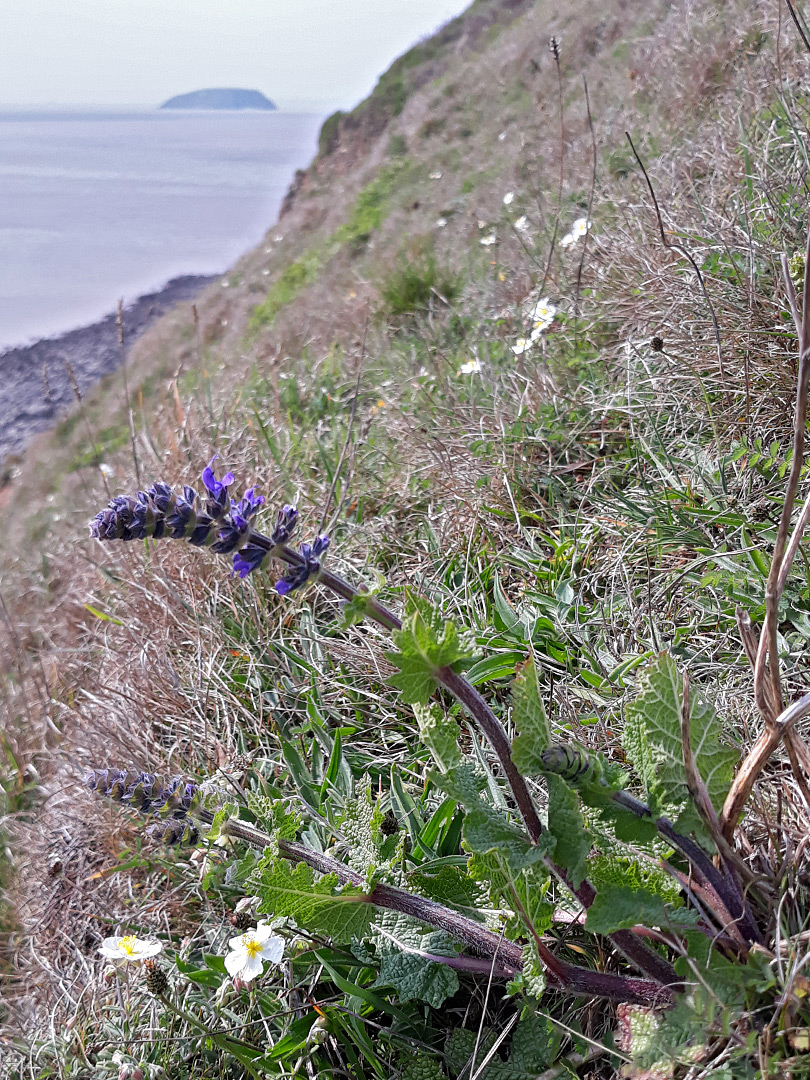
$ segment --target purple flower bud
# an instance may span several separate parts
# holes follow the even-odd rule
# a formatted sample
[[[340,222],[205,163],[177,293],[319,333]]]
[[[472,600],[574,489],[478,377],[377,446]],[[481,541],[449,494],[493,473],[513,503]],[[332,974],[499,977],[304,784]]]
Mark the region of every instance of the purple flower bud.
[[[328,535],[320,535],[312,543],[306,542],[299,545],[299,553],[304,561],[300,564],[291,568],[275,586],[277,593],[281,596],[286,595],[303,585],[311,577],[319,573],[321,568],[320,557],[327,549],[330,543]]]
[[[276,526],[271,534],[270,539],[273,545],[279,545],[286,544],[292,536],[296,527],[298,515],[298,510],[294,507],[290,505],[286,505],[278,511]]]
[[[222,516],[229,507],[228,487],[234,482],[234,475],[229,471],[221,480],[217,480],[212,468],[213,462],[219,457],[215,454],[203,472],[201,478],[210,498],[207,502],[206,509],[210,516],[215,517]]]
[[[264,560],[269,554],[268,550],[255,544],[249,544],[233,555],[233,574],[238,574],[239,578],[244,578],[254,571],[260,568]]]

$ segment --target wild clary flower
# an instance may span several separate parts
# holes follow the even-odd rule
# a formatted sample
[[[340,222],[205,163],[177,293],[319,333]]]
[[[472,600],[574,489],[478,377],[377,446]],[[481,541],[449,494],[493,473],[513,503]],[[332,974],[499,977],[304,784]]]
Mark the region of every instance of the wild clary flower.
[[[121,495],[115,497],[90,523],[90,535],[100,540],[120,540],[173,538],[184,539],[195,546],[210,546],[216,554],[234,554],[234,572],[243,577],[261,566],[266,556],[289,540],[295,527],[298,511],[287,505],[279,513],[276,527],[269,538],[253,530],[252,520],[266,501],[251,488],[238,500],[229,497],[234,478],[232,472],[218,479],[212,468],[214,457],[201,475],[207,495],[200,498],[191,486],[184,486],[181,495],[161,480],[135,496]]]
[[[480,361],[477,359],[473,359],[461,365],[458,370],[459,374],[468,374],[479,373],[482,369]]]
[[[278,594],[283,596],[302,586],[310,578],[318,574],[321,568],[320,557],[328,548],[330,541],[328,536],[320,535],[311,543],[306,542],[299,545],[299,553],[302,559],[301,564],[292,567],[284,577],[276,583],[275,587]]]
[[[107,937],[97,951],[106,958],[112,960],[121,960],[125,962],[140,962],[161,952],[163,947],[160,942],[140,939],[133,935]]]
[[[277,964],[282,960],[284,949],[284,939],[273,933],[265,923],[259,922],[258,926],[237,937],[231,938],[229,944],[230,952],[224,957],[224,964],[231,977],[247,983],[263,972],[263,963]]]
[[[112,800],[129,806],[145,816],[160,815],[165,819],[154,824],[147,831],[165,844],[195,844],[198,837],[197,826],[187,818],[196,805],[200,786],[178,775],[164,783],[158,776],[143,771],[112,769],[97,769],[86,776],[83,783],[86,788]]]
[[[514,199],[514,192],[510,191],[504,195],[503,200],[503,204],[507,206],[511,205]]]

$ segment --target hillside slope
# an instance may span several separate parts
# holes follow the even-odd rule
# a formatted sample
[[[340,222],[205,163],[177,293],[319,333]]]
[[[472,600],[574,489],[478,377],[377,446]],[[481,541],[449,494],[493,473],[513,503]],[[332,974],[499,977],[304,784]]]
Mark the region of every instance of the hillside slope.
[[[103,936],[132,925],[182,943],[187,955],[219,950],[238,895],[213,855],[169,858],[144,844],[134,823],[102,811],[78,790],[82,772],[114,765],[233,779],[252,791],[289,793],[301,779],[289,762],[300,760],[320,792],[341,731],[350,775],[371,775],[383,799],[393,770],[415,804],[434,810],[413,714],[388,684],[387,638],[379,629],[339,628],[337,606],[313,590],[283,603],[267,570],[241,581],[223,561],[179,543],[100,545],[86,539],[86,524],[112,495],[156,482],[195,484],[210,458],[267,497],[268,508],[296,502],[308,536],[326,528],[332,539],[329,563],[401,608],[407,587],[426,594],[475,632],[485,657],[477,674],[505,717],[508,680],[531,651],[538,663],[553,725],[613,754],[635,666],[666,646],[709,693],[739,741],[751,737],[751,679],[737,640],[736,605],[762,613],[764,579],[757,555],[770,545],[789,443],[794,354],[777,277],[778,253],[804,247],[807,55],[777,10],[744,2],[615,0],[596,9],[584,0],[476,0],[464,14],[397,61],[363,104],[324,123],[317,159],[295,177],[278,222],[191,310],[179,309],[145,332],[132,352],[125,386],[116,374],[31,449],[2,491],[7,831],[16,871],[7,881],[7,937],[17,995],[9,995],[9,1025],[50,1061],[84,1054],[96,1069],[115,1070],[99,1025],[113,1005],[94,963]],[[438,1052],[450,1026],[505,1023],[507,998],[481,1007],[478,989],[461,988],[445,1017],[425,1006],[418,1039]],[[784,628],[787,691],[801,689],[810,623],[810,586],[800,570]],[[610,1010],[575,1016],[587,1037],[601,1039],[614,1023]],[[781,825],[799,843],[807,809],[793,800]],[[495,769],[489,752],[466,731],[467,750]],[[763,803],[783,798],[778,767]]]

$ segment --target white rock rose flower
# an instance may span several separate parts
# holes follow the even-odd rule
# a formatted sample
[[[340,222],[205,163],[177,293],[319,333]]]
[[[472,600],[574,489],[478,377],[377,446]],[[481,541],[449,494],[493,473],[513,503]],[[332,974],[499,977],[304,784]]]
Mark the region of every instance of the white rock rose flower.
[[[571,232],[567,233],[560,241],[560,246],[567,247],[573,244],[590,230],[591,226],[591,221],[584,216],[575,220],[572,227]]]
[[[515,343],[511,348],[515,355],[521,355],[531,349],[533,345],[532,339],[518,338]]]
[[[514,192],[510,191],[504,195],[503,200],[503,204],[507,206],[511,205],[514,199]]]
[[[438,228],[445,228],[447,225],[447,218],[441,217],[436,220],[435,225]]]
[[[113,960],[122,960],[126,962],[138,962],[161,953],[163,947],[160,942],[140,939],[133,935],[107,937],[97,951],[106,958]]]
[[[539,300],[529,311],[529,318],[532,324],[533,329],[533,333],[541,333],[550,326],[553,321],[556,314],[556,306],[550,303],[549,298],[546,297]]]
[[[284,949],[284,939],[273,933],[265,923],[260,922],[257,927],[231,939],[229,943],[230,951],[224,958],[225,967],[232,978],[238,978],[244,982],[248,982],[263,972],[263,961],[275,965],[282,960]]]
[[[476,359],[473,359],[461,365],[459,369],[459,374],[467,374],[478,373],[482,370],[480,361]]]
[[[496,243],[497,239],[496,235],[493,233],[481,238],[479,243],[484,246],[490,246]]]
[[[528,219],[526,215],[522,215],[514,221],[514,228],[521,232],[527,232],[529,228],[529,224]]]

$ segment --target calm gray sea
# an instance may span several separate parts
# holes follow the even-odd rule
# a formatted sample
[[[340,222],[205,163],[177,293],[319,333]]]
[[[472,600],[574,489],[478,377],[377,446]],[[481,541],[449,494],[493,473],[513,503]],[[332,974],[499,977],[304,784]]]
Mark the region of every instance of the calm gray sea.
[[[91,322],[114,309],[119,297],[130,300],[180,274],[220,273],[263,236],[274,220],[295,169],[308,163],[315,151],[321,116],[276,112],[188,112],[131,110],[78,112],[0,111],[0,347],[21,344]]]

